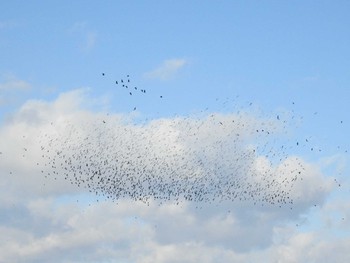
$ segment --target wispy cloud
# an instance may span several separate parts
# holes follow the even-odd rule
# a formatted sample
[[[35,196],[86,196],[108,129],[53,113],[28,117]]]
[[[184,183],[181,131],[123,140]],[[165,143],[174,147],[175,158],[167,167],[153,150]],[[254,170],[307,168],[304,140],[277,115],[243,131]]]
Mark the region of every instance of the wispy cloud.
[[[12,74],[10,74],[3,76],[0,80],[0,107],[7,106],[14,103],[16,101],[23,95],[27,92],[32,89],[32,88],[31,84],[26,81],[22,80],[18,78]]]
[[[181,58],[182,59],[177,58],[176,59],[172,59],[166,60],[159,66],[155,69],[151,71],[144,74],[145,77],[148,78],[166,80],[174,76],[179,70],[185,66],[189,62],[185,59]]]
[[[17,25],[15,24],[18,24],[13,21],[0,21],[0,30],[5,29],[11,28],[15,26]]]
[[[7,76],[4,82],[0,83],[0,91],[8,90],[6,91],[15,90],[26,90],[31,89],[31,85],[27,82],[19,79],[14,76]]]
[[[6,23],[2,21],[0,21],[0,29],[2,29],[6,27]]]
[[[87,52],[91,50],[95,47],[97,38],[97,33],[88,26],[87,22],[79,21],[81,22],[76,22],[69,30],[69,31],[72,35],[77,36],[79,42],[78,46],[81,51]]]

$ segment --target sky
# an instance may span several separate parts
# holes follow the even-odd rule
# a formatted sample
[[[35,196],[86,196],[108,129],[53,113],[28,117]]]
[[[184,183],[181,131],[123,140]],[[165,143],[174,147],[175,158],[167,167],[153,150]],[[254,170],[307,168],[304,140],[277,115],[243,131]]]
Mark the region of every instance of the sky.
[[[0,1],[0,118],[0,262],[121,262],[126,263],[229,262],[350,262],[350,228],[350,139],[350,105],[350,34],[349,1],[168,1]],[[93,169],[103,173],[104,182],[91,179]],[[134,178],[144,179],[137,189],[132,187]]]

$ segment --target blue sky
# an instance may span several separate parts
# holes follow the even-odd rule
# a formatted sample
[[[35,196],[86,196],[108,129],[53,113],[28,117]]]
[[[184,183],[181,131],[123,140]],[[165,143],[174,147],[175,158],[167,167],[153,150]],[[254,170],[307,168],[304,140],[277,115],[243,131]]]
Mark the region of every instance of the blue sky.
[[[31,83],[35,88],[23,96],[41,98],[52,97],[60,91],[83,86],[91,87],[98,95],[113,87],[112,79],[130,74],[138,85],[151,88],[168,96],[167,107],[161,108],[163,112],[185,111],[209,105],[214,97],[233,97],[238,94],[244,100],[256,102],[265,109],[290,108],[291,101],[295,101],[304,116],[317,111],[322,113],[322,121],[346,119],[349,75],[349,53],[348,4],[345,0],[334,3],[323,1],[318,3],[301,1],[283,3],[279,1],[270,1],[266,3],[235,1],[224,1],[214,4],[210,2],[152,1],[137,3],[124,1],[86,2],[76,1],[68,6],[59,2],[44,3],[40,1],[35,4],[19,2],[3,3],[1,35],[1,75],[12,74]],[[185,59],[187,63],[175,77],[169,80],[145,79],[143,74],[161,65],[165,59]],[[101,78],[101,72],[107,73],[111,83]],[[52,88],[56,91],[49,94],[43,90]]]
[[[43,192],[37,191],[33,184],[30,196],[13,202],[28,212],[28,219],[47,222],[46,237],[53,233],[59,237],[63,232],[54,228],[55,222],[70,225],[76,233],[83,229],[73,222],[77,218],[83,220],[87,227],[94,227],[94,217],[108,207],[109,221],[117,215],[120,224],[135,214],[142,219],[142,224],[129,225],[125,234],[129,239],[114,243],[106,236],[106,258],[99,258],[97,249],[87,258],[78,256],[88,247],[81,243],[70,245],[79,249],[63,248],[70,252],[64,262],[83,260],[94,262],[123,258],[127,262],[174,262],[174,256],[192,249],[194,260],[208,260],[203,262],[215,262],[216,253],[224,253],[221,262],[248,262],[262,255],[269,255],[269,262],[277,262],[285,251],[283,245],[289,247],[293,254],[288,262],[297,262],[308,257],[309,262],[320,262],[318,256],[306,255],[296,244],[299,239],[304,240],[305,248],[317,249],[324,246],[331,250],[332,245],[318,243],[316,238],[327,237],[338,245],[339,253],[343,258],[350,257],[346,249],[340,250],[350,243],[349,229],[345,222],[350,222],[349,183],[350,121],[349,117],[350,107],[350,30],[350,1],[78,1],[1,1],[0,6],[0,113],[2,138],[1,151],[2,178],[10,167],[19,167],[18,180],[28,173],[37,178],[34,171],[14,155],[8,158],[9,142],[19,146],[20,141],[14,137],[27,128],[34,134],[48,128],[43,124],[34,125],[33,115],[59,122],[59,117],[80,120],[80,110],[86,110],[86,119],[94,119],[96,114],[132,116],[134,107],[139,117],[152,119],[166,130],[161,118],[168,118],[171,124],[175,115],[188,116],[205,109],[204,114],[236,114],[238,110],[251,112],[259,120],[286,116],[288,136],[280,141],[270,141],[294,145],[286,155],[298,156],[310,165],[310,179],[296,190],[306,201],[297,205],[300,209],[296,215],[257,210],[254,219],[271,217],[266,229],[250,239],[244,247],[228,248],[228,244],[235,244],[239,238],[213,234],[211,230],[216,220],[224,227],[232,229],[240,225],[244,230],[236,235],[250,236],[252,229],[242,223],[245,216],[234,218],[213,215],[214,208],[207,207],[206,217],[189,205],[180,209],[172,206],[161,208],[153,206],[155,216],[146,208],[128,209],[128,201],[117,208],[110,204],[94,204],[88,214],[83,213],[80,206],[73,208],[64,202],[52,218],[43,212],[47,207],[54,209],[62,196],[87,194],[71,189],[64,192],[65,184],[51,185]],[[199,240],[177,233],[171,233],[177,237],[170,241],[150,226],[156,223],[166,228],[165,222],[172,216],[185,223],[178,225],[179,233],[193,228]],[[16,234],[20,229],[3,219],[0,225],[13,236],[12,242],[20,244],[30,241],[18,238]],[[131,95],[114,81],[124,79],[130,74],[131,84],[139,89]],[[44,252],[35,252],[26,247],[34,262],[45,262]],[[317,178],[324,180],[323,191],[306,190]],[[152,234],[145,250],[140,249],[145,240],[134,232]],[[26,256],[15,258],[14,252],[6,254],[5,261],[22,262]],[[328,188],[327,179],[340,181],[344,185],[340,188]],[[335,215],[343,210],[344,223],[328,218],[329,214]],[[43,242],[33,226],[33,232],[25,233],[38,243]],[[307,138],[311,144],[304,147],[296,147],[296,142],[304,143]],[[264,239],[265,235],[284,242],[269,242]],[[316,200],[321,208],[315,211],[310,202]],[[196,218],[199,227],[193,227],[189,218]],[[4,179],[3,186],[15,184],[9,179]],[[136,256],[127,256],[133,248],[137,250]],[[303,229],[289,227],[303,223]],[[90,248],[96,248],[101,240],[97,240]],[[51,247],[49,255],[59,255]],[[208,131],[211,137],[217,135],[217,131]],[[5,196],[6,201],[12,198],[12,192]],[[147,89],[147,94],[140,94],[140,89]],[[217,252],[216,246],[223,247],[223,251]],[[310,151],[311,146],[322,151]],[[14,193],[22,190],[20,182],[18,188]],[[10,212],[15,216],[19,208]],[[337,238],[340,231],[344,237]]]

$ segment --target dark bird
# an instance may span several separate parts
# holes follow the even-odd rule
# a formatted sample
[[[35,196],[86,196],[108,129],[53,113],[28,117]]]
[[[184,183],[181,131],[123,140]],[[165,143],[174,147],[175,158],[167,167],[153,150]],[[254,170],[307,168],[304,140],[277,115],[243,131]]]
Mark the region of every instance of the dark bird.
[[[163,96],[160,96],[160,98],[163,98]]]
[[[131,94],[133,93],[129,92],[130,95],[133,95]]]
[[[116,84],[118,84],[118,81],[116,81]]]
[[[105,73],[102,73],[102,76],[105,76]]]

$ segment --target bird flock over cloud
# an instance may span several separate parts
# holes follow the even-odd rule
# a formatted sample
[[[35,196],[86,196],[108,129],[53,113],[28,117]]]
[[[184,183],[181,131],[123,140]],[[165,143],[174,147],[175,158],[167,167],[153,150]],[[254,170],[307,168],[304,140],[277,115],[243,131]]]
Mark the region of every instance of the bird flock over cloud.
[[[295,184],[302,181],[306,169],[303,161],[295,156],[290,156],[290,152],[298,147],[305,146],[313,151],[315,147],[310,147],[308,139],[287,142],[279,139],[286,131],[286,123],[281,116],[259,118],[246,112],[239,111],[231,113],[213,113],[158,119],[142,122],[135,122],[120,115],[96,114],[89,118],[74,119],[67,117],[52,122],[38,135],[38,146],[41,158],[35,163],[41,174],[49,180],[65,179],[68,183],[85,189],[98,197],[114,201],[126,198],[147,203],[154,200],[160,203],[173,202],[177,204],[186,201],[198,203],[216,203],[224,201],[240,201],[251,202],[257,205],[265,205],[292,206],[294,201],[292,195]],[[132,86],[128,74],[126,79],[118,79],[115,83],[130,92],[140,92],[144,94],[148,91]],[[31,149],[23,148],[23,156],[30,153]]]
[[[48,178],[55,179],[60,175],[72,184],[86,188],[91,192],[115,201],[121,198],[130,198],[136,201],[147,202],[151,199],[162,202],[169,201],[180,202],[184,200],[196,202],[212,202],[232,200],[241,200],[283,205],[293,203],[289,195],[295,181],[302,178],[303,164],[297,158],[290,160],[276,151],[268,141],[255,148],[248,142],[253,134],[259,132],[254,129],[255,123],[248,124],[242,116],[228,116],[212,115],[204,119],[182,118],[153,121],[148,124],[137,125],[129,123],[125,124],[118,120],[111,118],[106,121],[99,119],[77,125],[69,122],[62,124],[64,128],[53,125],[51,133],[42,134],[40,139],[42,156],[40,163],[42,173]],[[260,136],[254,138],[262,142],[274,130],[268,130],[268,123]],[[267,162],[270,153],[272,158],[278,158],[283,164],[276,168]],[[259,151],[267,155],[262,158],[265,164],[259,163],[257,156]]]

